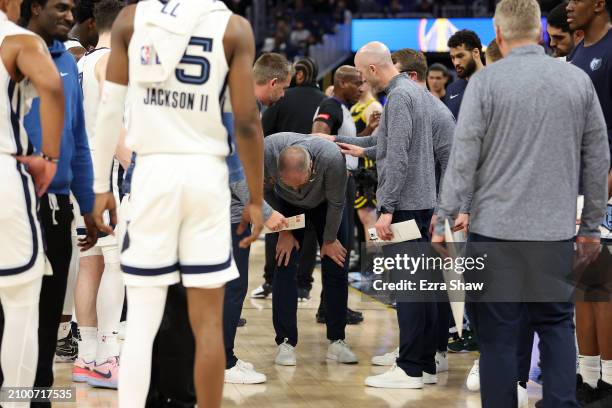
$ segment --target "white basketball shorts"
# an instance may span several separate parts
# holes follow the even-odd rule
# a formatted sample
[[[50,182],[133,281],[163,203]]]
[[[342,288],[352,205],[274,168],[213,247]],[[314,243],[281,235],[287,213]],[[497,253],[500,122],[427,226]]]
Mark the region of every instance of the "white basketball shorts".
[[[228,169],[224,158],[204,155],[138,155],[132,179],[130,199],[130,219],[122,245],[121,263],[126,285],[139,286],[162,286],[176,284],[181,278],[184,287],[216,288],[238,277],[238,271],[233,260],[230,224],[230,193],[228,183]]]
[[[0,154],[0,173],[2,177],[0,184],[0,196],[4,199],[0,209],[0,287],[5,287],[23,284],[41,276],[45,273],[45,259],[41,230],[37,213],[37,199],[33,182],[31,177],[23,165],[10,155]]]

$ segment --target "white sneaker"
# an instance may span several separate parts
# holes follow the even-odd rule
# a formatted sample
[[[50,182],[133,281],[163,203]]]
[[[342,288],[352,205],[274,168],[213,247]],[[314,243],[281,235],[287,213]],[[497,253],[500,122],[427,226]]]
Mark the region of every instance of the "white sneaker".
[[[469,391],[476,392],[480,390],[479,364],[479,359],[476,359],[467,377],[466,382],[466,386]]]
[[[367,377],[364,384],[371,387],[382,388],[411,389],[418,389],[423,388],[423,377],[410,377],[400,368],[394,364],[389,370],[382,374],[374,376]]]
[[[435,356],[436,368],[436,373],[445,372],[449,370],[447,352],[437,352]]]
[[[326,358],[332,360],[337,361],[341,363],[348,364],[354,364],[358,362],[358,358],[357,357],[346,343],[345,340],[337,340],[330,343],[327,353]]]
[[[374,356],[371,361],[373,365],[382,366],[393,366],[396,362],[396,360],[399,356],[399,347],[393,351],[380,356]]]
[[[428,374],[430,373],[423,372],[423,384],[437,384],[438,380],[437,377],[437,375],[433,374]]]
[[[238,360],[235,366],[229,369],[225,369],[225,383],[240,384],[257,384],[266,382],[266,377],[264,374],[256,372],[253,368],[252,364],[248,363]]]
[[[277,353],[275,359],[275,364],[285,366],[296,366],[296,360],[295,347],[289,344],[286,338],[283,343],[278,346]]]
[[[518,408],[528,408],[529,404],[528,393],[526,388],[524,388],[517,384],[517,390]]]

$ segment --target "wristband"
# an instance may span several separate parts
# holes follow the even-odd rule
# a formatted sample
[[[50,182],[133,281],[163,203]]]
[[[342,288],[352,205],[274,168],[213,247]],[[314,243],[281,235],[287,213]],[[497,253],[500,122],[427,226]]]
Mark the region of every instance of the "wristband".
[[[59,158],[54,158],[47,155],[43,152],[42,151],[38,153],[38,156],[45,160],[53,163],[58,164],[60,160]]]

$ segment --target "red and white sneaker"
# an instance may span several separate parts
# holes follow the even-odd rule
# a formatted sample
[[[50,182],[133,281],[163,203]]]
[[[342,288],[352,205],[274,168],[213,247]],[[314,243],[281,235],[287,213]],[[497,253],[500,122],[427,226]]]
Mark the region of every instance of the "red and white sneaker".
[[[89,378],[87,382],[90,386],[103,388],[118,389],[119,357],[111,357],[105,362],[99,365],[95,365],[93,368]]]
[[[95,361],[87,362],[82,358],[77,358],[74,362],[72,370],[72,382],[88,382],[93,369],[95,365]]]

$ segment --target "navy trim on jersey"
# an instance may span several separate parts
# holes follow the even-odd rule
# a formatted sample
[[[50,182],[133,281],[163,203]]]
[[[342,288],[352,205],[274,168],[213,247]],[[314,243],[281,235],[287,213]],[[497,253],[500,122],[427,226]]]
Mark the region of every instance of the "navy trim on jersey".
[[[25,166],[17,160],[16,163],[16,168],[19,173],[22,182],[27,210],[28,220],[30,225],[33,242],[32,244],[33,252],[31,258],[25,265],[16,268],[0,269],[0,276],[5,276],[18,274],[27,271],[32,268],[36,261],[38,252],[38,241],[37,230],[32,212],[32,199],[30,195],[28,184],[28,178],[24,172]],[[11,104],[11,121],[12,131],[16,141],[18,155],[23,152],[19,135],[19,129],[20,130],[18,117],[12,109],[12,98],[15,87],[15,82],[11,80],[8,88],[9,100]],[[16,108],[20,108],[20,102]]]
[[[10,79],[8,87],[8,94],[10,110],[10,118],[14,137],[16,146],[16,155],[23,155],[23,147],[21,143],[19,128],[18,124],[19,118],[13,110],[12,106],[14,93],[16,85],[16,83]]]
[[[231,255],[231,251],[228,258],[225,262],[219,264],[207,265],[185,265],[181,264],[180,269],[183,274],[196,274],[209,273],[223,271],[229,268],[231,265],[232,253]]]
[[[114,193],[113,184],[113,179],[114,167],[114,163],[113,161],[113,165],[111,167],[109,179],[110,183],[110,192],[113,193]],[[114,161],[114,158],[113,160]]]
[[[223,117],[223,110],[224,102],[225,102],[227,83],[228,85],[229,72],[228,72],[225,77],[221,90],[219,94],[219,104],[221,112],[221,114]],[[227,141],[229,149],[229,154],[228,156],[233,154],[234,152],[234,148],[229,129],[227,132]],[[232,114],[233,116],[233,111]],[[221,118],[222,121],[222,117]]]
[[[120,164],[119,163],[118,173],[118,177],[117,181],[119,193],[119,205],[121,202],[125,194],[123,190],[123,181],[125,173],[125,171],[122,165]]]
[[[121,264],[122,271],[129,274],[143,276],[156,276],[168,274],[179,270],[179,264],[175,263],[174,265],[158,268],[142,268],[129,266]]]
[[[84,56],[88,56],[92,54],[97,51],[102,50],[110,50],[110,48],[106,47],[99,47],[101,48],[97,48],[90,50],[92,51],[87,51],[84,55]]]
[[[76,228],[77,237],[78,236],[86,236],[87,234],[87,229],[83,227],[78,227],[80,228]],[[103,238],[108,236],[110,234],[100,231],[97,232],[97,237],[99,238]],[[115,226],[111,224],[112,229],[114,230],[115,228]]]

